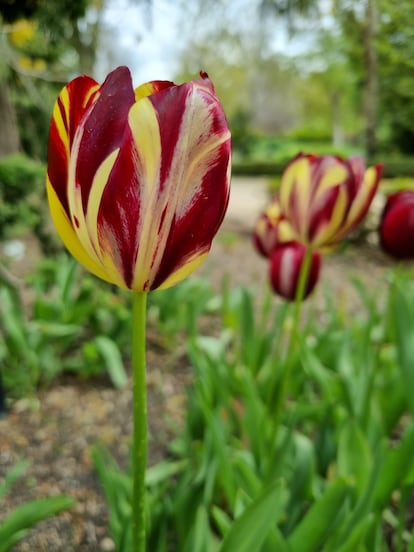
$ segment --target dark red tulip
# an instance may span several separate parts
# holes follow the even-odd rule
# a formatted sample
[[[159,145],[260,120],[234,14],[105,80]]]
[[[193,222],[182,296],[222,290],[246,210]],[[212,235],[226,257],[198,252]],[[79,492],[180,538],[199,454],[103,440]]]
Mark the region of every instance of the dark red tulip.
[[[389,255],[397,259],[405,260],[414,259],[414,191],[410,190],[403,190],[388,196],[382,213],[379,231],[381,248]]]

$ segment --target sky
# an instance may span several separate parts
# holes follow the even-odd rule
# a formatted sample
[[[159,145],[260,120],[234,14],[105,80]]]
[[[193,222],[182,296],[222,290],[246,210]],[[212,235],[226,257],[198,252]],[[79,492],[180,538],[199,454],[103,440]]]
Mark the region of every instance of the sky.
[[[98,60],[97,68],[98,78],[102,78],[113,67],[120,64],[125,64],[129,66],[137,84],[151,80],[161,79],[172,80],[175,70],[178,49],[182,46],[177,28],[178,20],[178,12],[173,2],[165,0],[152,0],[152,7],[148,7],[145,2],[133,3],[127,0],[116,0],[111,2],[105,11],[104,18],[105,25],[114,31],[113,41],[116,36],[116,49],[109,43],[103,43],[102,54]]]

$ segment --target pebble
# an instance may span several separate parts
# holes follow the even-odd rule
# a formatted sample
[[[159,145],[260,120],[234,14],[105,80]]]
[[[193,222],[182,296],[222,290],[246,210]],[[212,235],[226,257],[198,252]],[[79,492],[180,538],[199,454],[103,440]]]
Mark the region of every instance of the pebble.
[[[115,544],[111,538],[107,537],[105,537],[100,543],[100,550],[104,552],[111,552],[115,551]]]

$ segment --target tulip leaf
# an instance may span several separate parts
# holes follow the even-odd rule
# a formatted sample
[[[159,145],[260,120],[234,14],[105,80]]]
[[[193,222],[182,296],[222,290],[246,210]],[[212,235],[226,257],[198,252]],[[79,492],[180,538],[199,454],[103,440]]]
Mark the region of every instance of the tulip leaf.
[[[65,496],[59,496],[57,497],[43,498],[26,503],[16,508],[0,525],[0,552],[7,552],[13,544],[22,538],[27,530],[37,523],[72,507],[76,503],[73,498]]]
[[[375,490],[374,498],[375,510],[381,510],[386,506],[390,499],[393,491],[399,487],[404,481],[412,465],[414,454],[414,424],[411,424],[403,436],[400,442],[395,448],[388,450],[383,463]]]
[[[227,534],[221,547],[219,552],[258,552],[272,528],[281,514],[284,508],[287,496],[287,492],[283,487],[281,482],[276,482],[246,508],[244,512],[238,517]]]
[[[361,495],[369,478],[372,462],[371,453],[367,442],[363,433],[355,421],[351,419],[343,428],[339,436],[338,455],[338,471],[339,475],[352,479],[355,483],[358,495]]]
[[[393,315],[394,339],[396,344],[398,361],[400,366],[404,382],[404,388],[406,391],[406,397],[408,405],[413,413],[414,411],[414,403],[412,390],[414,386],[414,315],[410,300],[404,292],[402,286],[395,285],[393,289],[393,303],[392,301]]]
[[[14,483],[16,481],[23,475],[29,465],[29,461],[20,461],[10,469],[6,475],[5,479],[0,485],[0,499],[3,498]]]
[[[291,552],[317,552],[321,550],[321,546],[331,532],[341,515],[342,507],[350,491],[350,485],[342,478],[331,483],[324,494],[315,502],[295,529],[288,538],[288,542]]]
[[[116,388],[122,388],[126,386],[128,379],[124,369],[122,358],[118,347],[115,342],[106,336],[101,335],[95,338],[94,342],[98,351],[104,360],[109,375],[112,382]]]

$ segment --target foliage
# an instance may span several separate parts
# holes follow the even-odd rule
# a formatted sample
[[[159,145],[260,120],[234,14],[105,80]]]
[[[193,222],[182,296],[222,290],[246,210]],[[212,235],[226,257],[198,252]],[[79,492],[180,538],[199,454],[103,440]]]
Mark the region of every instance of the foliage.
[[[36,228],[40,230],[43,226],[44,216],[44,209],[41,201],[45,175],[45,166],[23,155],[18,154],[5,157],[0,159],[0,241],[9,235],[15,227]]]
[[[382,106],[382,117],[389,125],[391,129],[391,142],[396,150],[406,154],[414,154],[413,146],[414,136],[411,122],[414,116],[414,92],[410,84],[413,67],[414,50],[413,43],[414,6],[410,0],[403,0],[397,4],[389,0],[383,0],[379,3],[382,12],[380,20],[380,31],[377,42],[380,62],[380,67]]]
[[[131,325],[128,304],[130,298],[128,294],[108,287],[92,276],[81,271],[76,262],[64,254],[56,258],[42,261],[28,280],[33,296],[29,301],[22,301],[19,290],[9,287],[0,288],[0,314],[2,321],[0,328],[0,361],[5,386],[9,395],[17,397],[32,392],[40,386],[48,385],[56,378],[65,373],[76,374],[83,378],[91,378],[106,373],[114,386],[123,387],[127,382],[125,365],[129,364]],[[171,351],[179,346],[178,339],[180,333],[191,328],[196,332],[195,321],[202,313],[210,312],[214,307],[210,303],[214,293],[205,280],[193,278],[175,287],[151,294],[148,303],[148,317],[150,326],[155,327],[161,346]]]
[[[232,163],[232,174],[244,176],[280,176],[288,160],[299,151],[311,153],[319,153],[338,155],[347,157],[350,154],[359,154],[360,152],[345,147],[337,148],[330,146],[325,143],[294,142],[292,141],[273,138],[268,138],[262,141],[266,146],[251,144],[251,151],[255,151],[255,157],[251,156],[243,159],[235,159]],[[376,158],[369,160],[368,165],[379,163],[383,164],[383,174],[385,178],[391,179],[412,178],[414,175],[414,158],[411,156],[383,156],[380,158]],[[283,147],[271,145],[279,143],[286,144]],[[287,153],[292,154],[287,157]]]
[[[289,342],[292,312],[289,304],[273,304],[273,298],[265,296],[260,311],[251,291],[226,287],[216,301],[220,306],[222,329],[217,337],[193,334],[188,340],[188,352],[193,369],[193,383],[189,389],[184,424],[169,447],[169,457],[147,471],[148,505],[148,549],[155,551],[180,550],[223,552],[244,541],[261,523],[260,536],[249,542],[249,551],[334,552],[359,549],[376,552],[412,549],[414,543],[410,535],[410,502],[413,492],[414,423],[412,419],[412,354],[414,319],[414,287],[410,276],[397,270],[390,274],[388,295],[380,302],[375,288],[368,291],[356,280],[354,284],[361,303],[356,314],[341,310],[328,292],[322,325],[311,322],[322,317],[315,312],[309,311],[299,340]],[[117,543],[128,528],[128,476],[107,459],[107,452],[97,449],[95,459],[115,521],[112,526]],[[288,362],[290,376],[287,389],[289,399],[282,409],[276,408],[282,378]],[[268,520],[263,512],[271,509],[273,515]],[[266,500],[270,500],[265,511],[261,509]]]
[[[25,536],[28,530],[36,524],[59,513],[72,507],[75,503],[74,498],[63,496],[54,496],[56,497],[43,498],[24,503],[16,508],[0,521],[0,552],[8,552]],[[23,475],[27,467],[27,462],[20,462],[12,468],[0,486],[0,500],[4,499],[7,493],[15,482]]]
[[[40,385],[48,384],[55,378],[65,372],[76,373],[83,377],[90,377],[106,371],[112,383],[118,387],[124,386],[127,380],[120,351],[125,347],[130,333],[128,312],[120,296],[103,289],[97,281],[91,277],[80,278],[76,263],[65,255],[55,260],[44,261],[31,279],[34,295],[31,305],[24,305],[15,289],[0,288],[0,310],[2,321],[0,329],[0,356],[5,386],[11,396],[20,396],[33,391]]]

